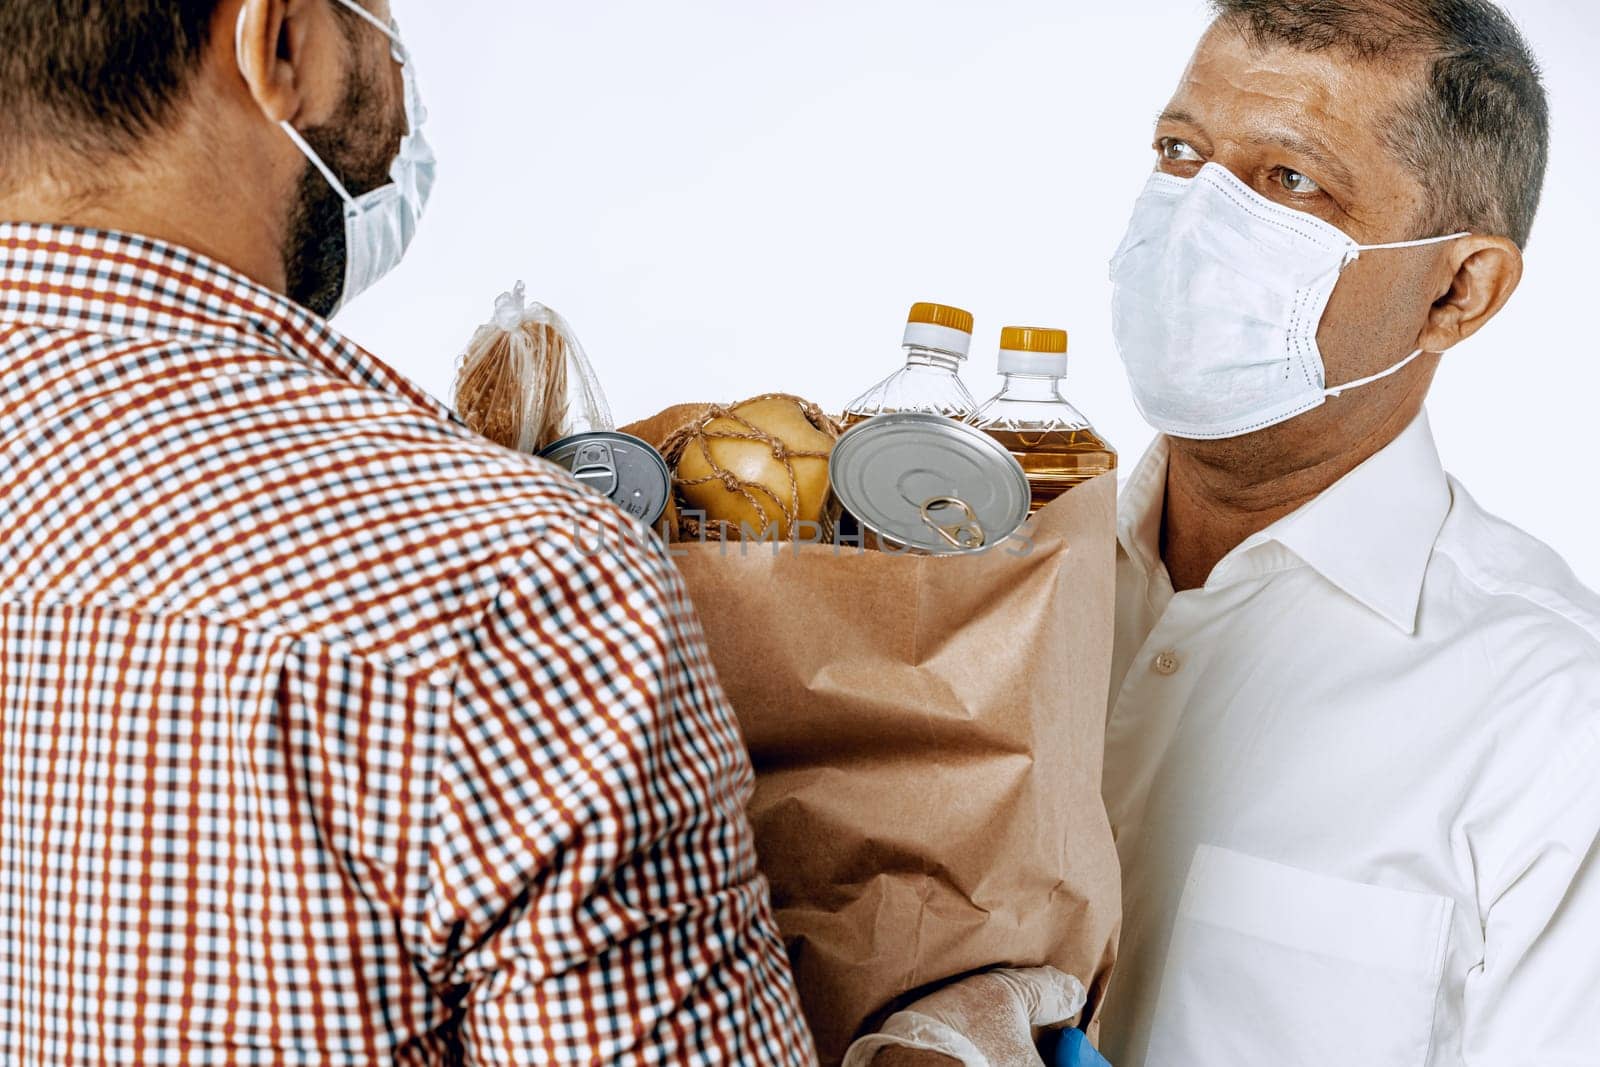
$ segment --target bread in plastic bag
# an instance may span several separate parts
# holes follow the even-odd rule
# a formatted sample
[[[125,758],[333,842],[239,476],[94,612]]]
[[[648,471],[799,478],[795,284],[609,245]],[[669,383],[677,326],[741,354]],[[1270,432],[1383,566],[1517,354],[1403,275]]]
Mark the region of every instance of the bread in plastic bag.
[[[478,328],[459,361],[451,402],[456,411],[472,430],[503,447],[535,455],[561,438],[578,433],[615,429],[600,383],[569,324],[550,307],[526,299],[525,285],[521,282],[496,300],[493,320]]]

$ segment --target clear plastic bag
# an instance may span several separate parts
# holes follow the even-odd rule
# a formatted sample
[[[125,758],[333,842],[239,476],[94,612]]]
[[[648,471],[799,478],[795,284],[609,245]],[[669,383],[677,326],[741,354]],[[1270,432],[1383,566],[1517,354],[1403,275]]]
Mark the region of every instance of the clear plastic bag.
[[[519,281],[512,291],[499,295],[492,321],[478,328],[459,360],[451,404],[469,427],[485,438],[517,451],[536,455],[557,440],[576,433],[614,430],[612,417],[599,381],[569,324],[554,310],[526,299],[525,285]]]

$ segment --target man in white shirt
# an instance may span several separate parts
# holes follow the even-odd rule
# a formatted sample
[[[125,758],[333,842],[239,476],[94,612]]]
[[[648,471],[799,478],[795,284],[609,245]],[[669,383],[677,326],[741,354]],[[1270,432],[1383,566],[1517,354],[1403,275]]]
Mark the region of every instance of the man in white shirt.
[[[1535,65],[1513,26],[1483,0],[1216,0],[1218,14],[1157,127],[1156,207],[1142,204],[1116,269],[1119,341],[1141,408],[1163,433],[1128,477],[1121,504],[1116,650],[1109,712],[1105,793],[1125,870],[1124,941],[1104,1016],[1103,1051],[1117,1067],[1351,1064],[1372,1067],[1600,1065],[1600,602],[1545,545],[1483,511],[1439,463],[1422,403],[1442,354],[1486,324],[1515,290],[1544,170],[1548,119]],[[1238,312],[1272,281],[1256,274],[1280,232],[1315,245],[1334,231],[1360,242],[1364,252],[1340,272],[1313,334],[1325,373],[1302,408],[1293,387],[1253,384],[1248,357],[1272,352]],[[1290,320],[1266,332],[1279,341],[1313,329]],[[1192,245],[1172,231],[1198,226]]]
[[[1441,466],[1422,405],[1441,356],[1491,321],[1516,289],[1548,158],[1548,110],[1535,62],[1513,24],[1487,0],[1212,0],[1217,14],[1156,128],[1158,163],[1112,264],[1115,337],[1141,411],[1162,432],[1125,483],[1119,525],[1118,596],[1104,791],[1125,874],[1122,954],[1101,1014],[1103,1050],[1115,1067],[1573,1067],[1600,1064],[1600,602],[1546,546],[1484,511]],[[1044,976],[1010,973],[959,982],[916,1006],[927,1038],[892,1062],[1035,1063],[1026,1023],[1049,993]]]

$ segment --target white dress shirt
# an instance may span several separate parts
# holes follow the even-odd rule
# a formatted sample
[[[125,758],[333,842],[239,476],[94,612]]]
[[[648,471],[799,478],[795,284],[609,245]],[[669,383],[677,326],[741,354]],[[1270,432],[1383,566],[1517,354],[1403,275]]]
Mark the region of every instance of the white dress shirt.
[[[1600,1064],[1600,602],[1547,546],[1482,510],[1440,464],[1425,413],[1386,448],[1302,508],[1240,544],[1217,564],[1203,588],[1174,593],[1158,549],[1169,451],[1159,436],[1125,484],[1119,523],[1117,628],[1104,790],[1125,872],[1122,955],[1110,989],[1101,1042],[1115,1067],[1442,1067],[1567,1067]]]

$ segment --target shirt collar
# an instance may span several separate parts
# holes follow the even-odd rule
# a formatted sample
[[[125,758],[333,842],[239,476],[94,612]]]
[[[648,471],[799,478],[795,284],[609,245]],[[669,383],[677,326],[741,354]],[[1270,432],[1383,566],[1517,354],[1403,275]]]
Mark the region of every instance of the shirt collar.
[[[322,373],[389,394],[460,427],[467,425],[453,410],[386,363],[338,333],[320,317],[225,266],[189,250],[156,239],[124,233],[65,226],[0,222],[0,322],[91,333],[220,344],[243,354],[270,352],[289,356]]]
[[[1414,633],[1426,566],[1450,506],[1451,493],[1424,410],[1391,442],[1307,504],[1243,541],[1220,561],[1205,584],[1211,590],[1250,576],[1250,554],[1260,545],[1274,542],[1288,549],[1343,592],[1379,614],[1405,633]],[[1170,445],[1165,435],[1158,435],[1125,484],[1119,514],[1119,540],[1127,554],[1149,574],[1161,566],[1159,540]]]
[[[1164,573],[1164,565],[1159,552],[1161,523],[1164,511],[1165,488],[1170,450],[1168,437],[1158,433],[1119,490],[1118,519],[1118,540],[1125,553],[1147,574]]]

